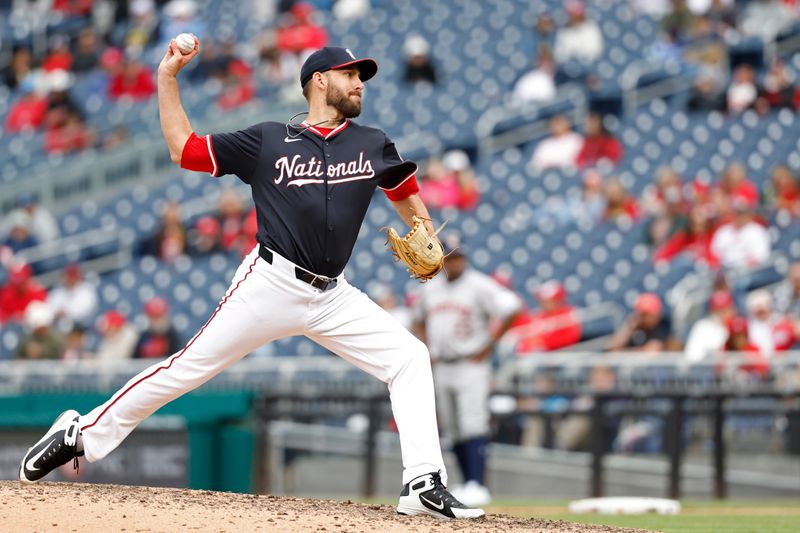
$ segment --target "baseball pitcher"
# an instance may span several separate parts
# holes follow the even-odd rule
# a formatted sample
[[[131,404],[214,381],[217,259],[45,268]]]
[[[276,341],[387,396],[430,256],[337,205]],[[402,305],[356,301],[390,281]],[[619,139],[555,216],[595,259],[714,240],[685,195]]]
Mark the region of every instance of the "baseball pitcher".
[[[195,132],[181,104],[177,75],[199,53],[200,43],[196,36],[193,49],[183,54],[175,40],[171,41],[158,69],[158,100],[162,130],[173,161],[183,168],[218,176],[233,174],[251,187],[258,220],[257,246],[245,258],[212,316],[183,349],[138,374],[105,403],[82,415],[72,409],[62,414],[22,460],[19,475],[23,482],[35,482],[60,465],[84,455],[89,462],[99,461],[116,448],[137,425],[166,403],[198,387],[259,346],[285,336],[304,335],[387,384],[400,435],[404,485],[396,511],[408,515],[428,514],[440,518],[478,518],[484,510],[467,508],[450,494],[439,442],[431,367],[427,348],[392,317],[342,276],[375,188],[385,191],[402,220],[417,229],[413,241],[423,241],[425,254],[442,254],[426,209],[417,194],[416,163],[404,161],[383,131],[352,122],[360,113],[364,83],[378,72],[375,60],[356,57],[350,49],[326,47],[310,55],[301,68],[300,84],[308,105],[307,119],[301,123],[263,122],[236,132],[201,135]]]

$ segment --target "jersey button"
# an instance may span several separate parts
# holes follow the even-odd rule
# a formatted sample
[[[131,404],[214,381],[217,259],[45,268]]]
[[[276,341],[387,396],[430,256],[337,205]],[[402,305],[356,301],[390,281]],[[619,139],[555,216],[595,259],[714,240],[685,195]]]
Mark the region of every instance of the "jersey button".
[[[327,263],[331,263],[329,262],[331,261],[329,257],[327,258],[326,258],[325,262]]]
[[[330,153],[326,153],[326,157],[330,158],[331,156],[331,154]]]
[[[328,227],[328,231],[331,232],[333,231],[333,225],[329,225]]]
[[[332,196],[328,195],[330,196],[327,196],[327,200],[332,200]]]

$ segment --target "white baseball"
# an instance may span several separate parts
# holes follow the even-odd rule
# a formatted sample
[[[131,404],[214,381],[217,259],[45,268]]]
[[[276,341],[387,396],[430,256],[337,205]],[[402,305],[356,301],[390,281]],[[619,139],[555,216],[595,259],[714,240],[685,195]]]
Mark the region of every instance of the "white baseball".
[[[182,54],[186,55],[190,53],[194,50],[195,44],[195,40],[193,35],[188,33],[180,33],[175,39],[177,45]]]

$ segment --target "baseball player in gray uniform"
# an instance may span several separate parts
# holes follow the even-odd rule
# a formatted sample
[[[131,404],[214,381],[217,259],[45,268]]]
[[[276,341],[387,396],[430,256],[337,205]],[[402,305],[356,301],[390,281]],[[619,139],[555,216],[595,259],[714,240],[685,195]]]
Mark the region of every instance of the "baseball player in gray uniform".
[[[490,501],[490,494],[484,483],[485,465],[485,449],[488,442],[489,426],[488,398],[490,390],[491,370],[490,359],[495,343],[509,328],[524,305],[520,298],[488,276],[468,266],[465,252],[456,236],[452,235],[443,241],[446,256],[444,268],[446,275],[437,277],[424,285],[415,312],[415,330],[428,347],[433,363],[437,407],[441,424],[453,442],[453,451],[457,459],[465,484],[452,490],[462,502],[470,501],[472,505],[484,505]]]

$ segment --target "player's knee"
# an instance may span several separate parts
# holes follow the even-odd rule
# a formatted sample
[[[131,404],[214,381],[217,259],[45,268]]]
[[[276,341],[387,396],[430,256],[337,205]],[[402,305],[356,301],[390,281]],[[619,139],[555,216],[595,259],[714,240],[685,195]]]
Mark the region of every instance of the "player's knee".
[[[415,364],[419,364],[430,365],[430,356],[426,345],[421,341],[412,335],[412,339],[409,343],[406,353],[410,363]]]

